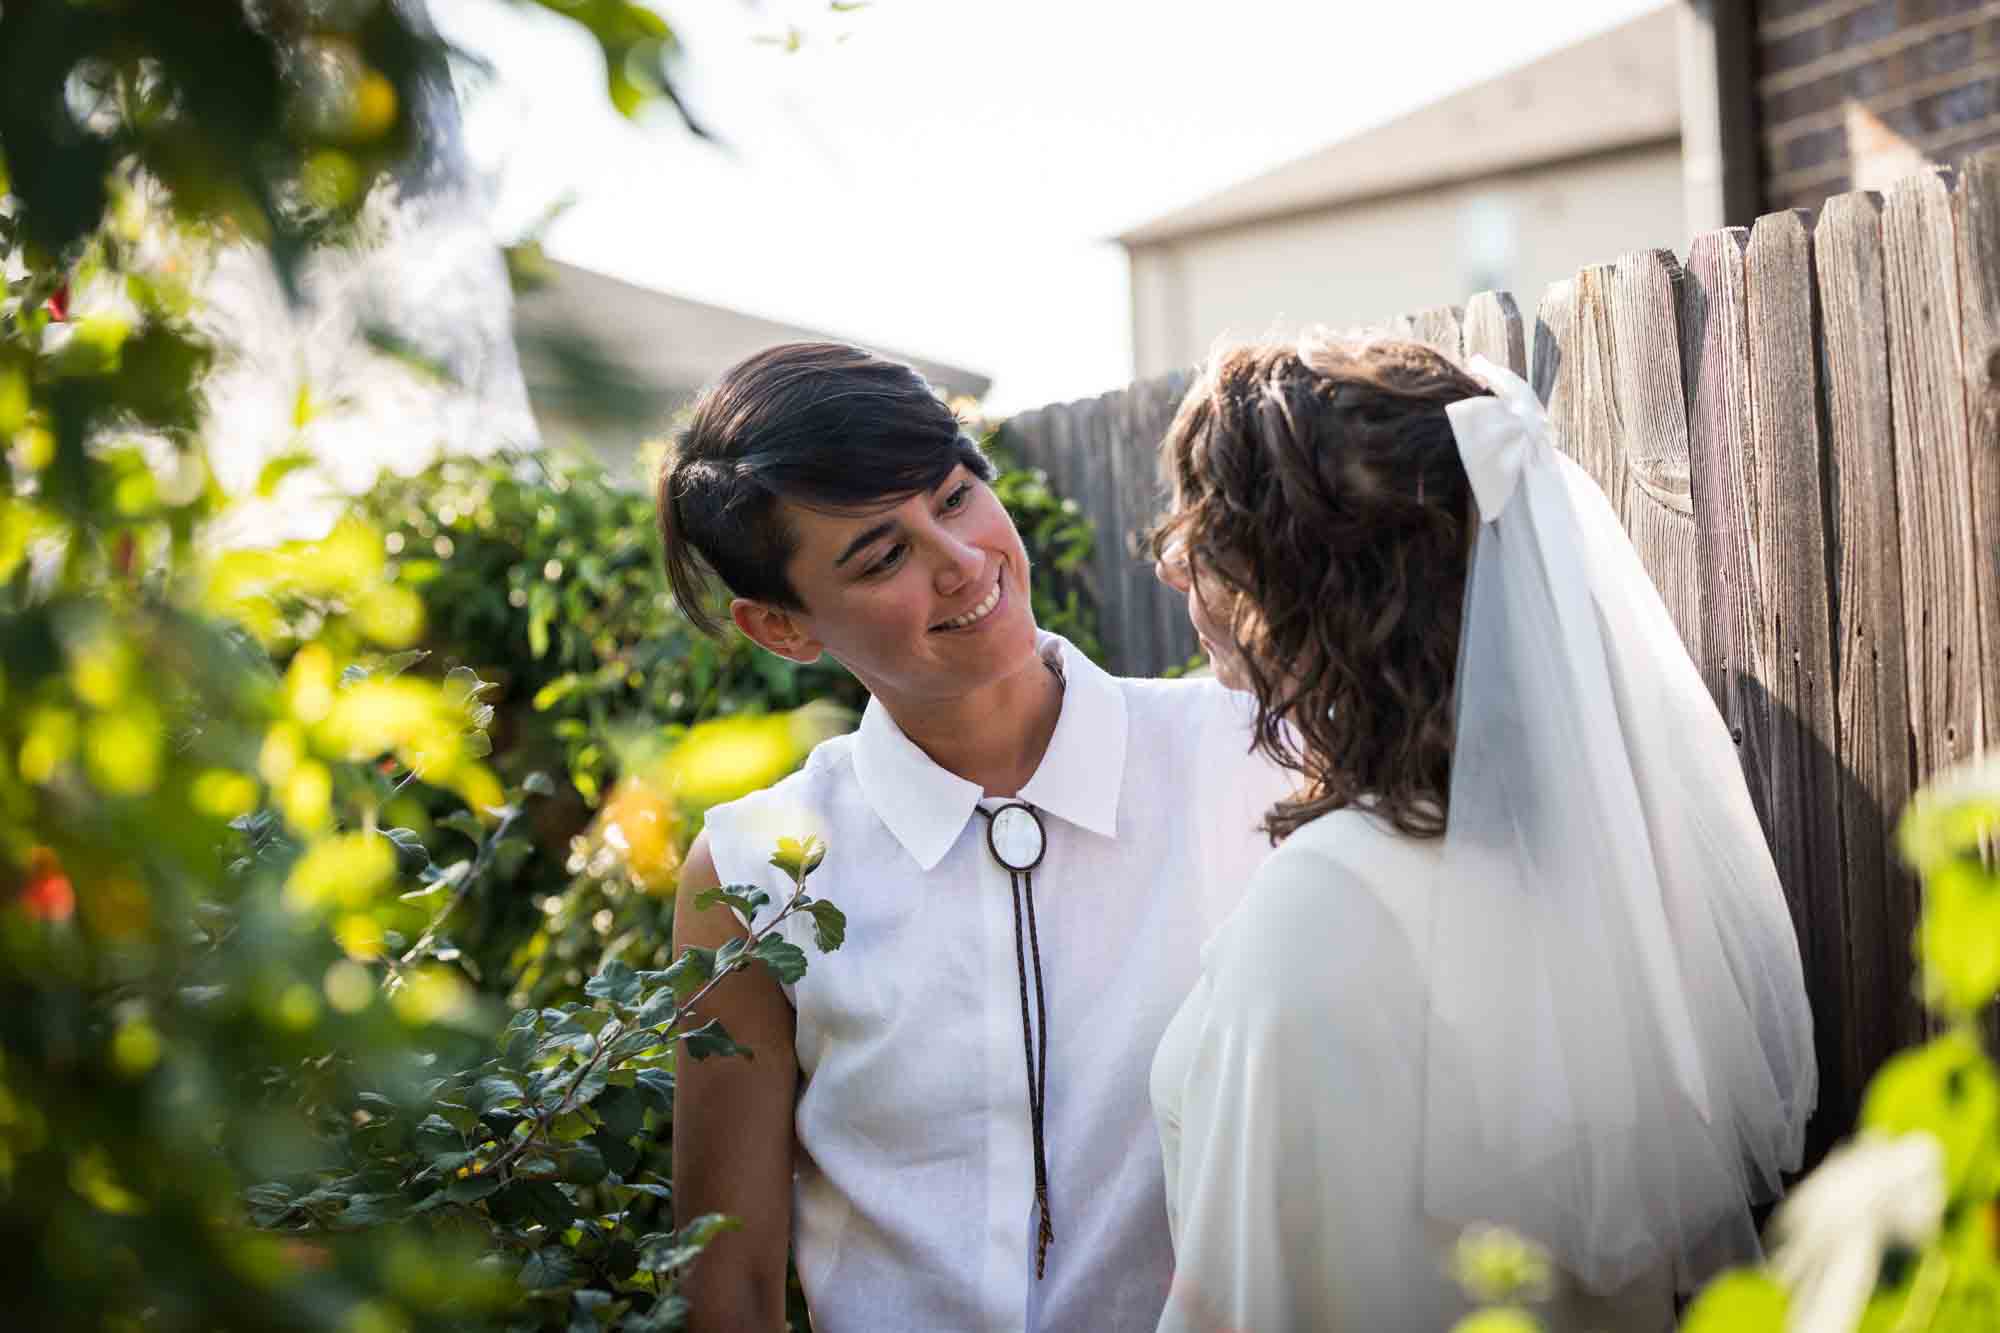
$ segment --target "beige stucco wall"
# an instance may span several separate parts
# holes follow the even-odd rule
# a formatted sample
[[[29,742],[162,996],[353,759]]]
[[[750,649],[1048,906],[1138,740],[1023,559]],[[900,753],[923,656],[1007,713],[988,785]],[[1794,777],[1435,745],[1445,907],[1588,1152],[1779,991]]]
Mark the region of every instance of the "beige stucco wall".
[[[1135,376],[1143,378],[1197,362],[1217,340],[1289,334],[1305,324],[1364,325],[1429,306],[1458,302],[1483,289],[1512,291],[1532,329],[1534,308],[1548,284],[1633,249],[1660,247],[1686,254],[1681,154],[1676,143],[1666,143],[1335,207],[1131,248]]]

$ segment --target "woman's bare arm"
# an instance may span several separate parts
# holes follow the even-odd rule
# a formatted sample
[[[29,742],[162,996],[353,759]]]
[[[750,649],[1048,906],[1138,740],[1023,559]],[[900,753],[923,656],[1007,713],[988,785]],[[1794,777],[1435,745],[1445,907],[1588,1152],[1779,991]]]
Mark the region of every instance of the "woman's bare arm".
[[[674,1209],[680,1226],[706,1213],[724,1213],[742,1220],[742,1230],[720,1234],[693,1266],[682,1287],[692,1307],[693,1333],[745,1330],[778,1330],[784,1327],[786,1265],[790,1238],[794,1099],[797,1081],[794,1013],[778,982],[762,965],[753,965],[716,986],[694,1011],[693,1026],[718,1018],[733,1040],[753,1051],[753,1058],[718,1057],[696,1062],[683,1048],[677,1059],[673,1133]],[[712,948],[748,934],[727,906],[697,909],[694,898],[719,881],[704,835],[696,840],[683,867],[675,906],[674,953],[693,946]]]

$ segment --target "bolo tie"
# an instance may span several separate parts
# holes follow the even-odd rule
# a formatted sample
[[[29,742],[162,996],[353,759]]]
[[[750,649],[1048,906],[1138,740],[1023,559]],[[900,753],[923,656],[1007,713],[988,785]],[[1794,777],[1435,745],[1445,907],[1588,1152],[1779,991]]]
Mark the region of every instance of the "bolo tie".
[[[1035,917],[1032,874],[1046,852],[1046,834],[1038,811],[1028,803],[1013,800],[991,811],[976,806],[987,822],[987,845],[992,856],[1009,874],[1013,898],[1014,926],[1034,1160],[1035,1187],[1039,1218],[1036,1264],[1037,1280],[1044,1276],[1046,1251],[1053,1238],[1049,1199],[1045,1133],[1047,1038],[1046,1004]],[[1028,981],[1028,958],[1033,957],[1034,1016],[1031,1022]],[[1025,949],[1022,928],[1024,898],[1027,926]]]

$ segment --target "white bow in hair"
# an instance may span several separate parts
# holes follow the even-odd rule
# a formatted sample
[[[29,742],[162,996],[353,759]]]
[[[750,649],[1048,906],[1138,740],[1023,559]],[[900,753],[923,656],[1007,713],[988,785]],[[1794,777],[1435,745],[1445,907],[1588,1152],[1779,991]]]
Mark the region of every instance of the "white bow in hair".
[[[1515,492],[1522,472],[1530,462],[1550,447],[1550,423],[1532,387],[1515,374],[1482,356],[1473,356],[1466,367],[1471,374],[1492,389],[1495,396],[1467,398],[1449,405],[1446,410],[1483,522],[1490,523],[1498,519]]]

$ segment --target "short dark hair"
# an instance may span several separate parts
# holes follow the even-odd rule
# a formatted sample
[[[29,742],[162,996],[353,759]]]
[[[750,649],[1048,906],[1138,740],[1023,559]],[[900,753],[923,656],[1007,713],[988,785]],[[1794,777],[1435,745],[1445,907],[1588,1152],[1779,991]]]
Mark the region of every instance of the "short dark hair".
[[[936,488],[959,465],[990,482],[994,467],[921,375],[909,366],[847,344],[802,342],[774,346],[739,362],[701,393],[657,480],[657,510],[667,576],[673,595],[688,620],[705,633],[718,634],[723,622],[706,603],[712,574],[736,595],[796,610],[804,607],[786,572],[798,539],[777,505],[781,498],[832,512],[864,510]]]

